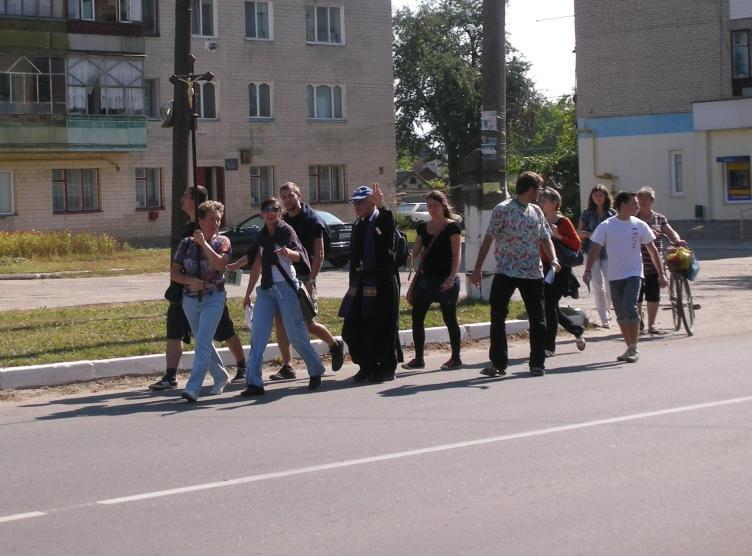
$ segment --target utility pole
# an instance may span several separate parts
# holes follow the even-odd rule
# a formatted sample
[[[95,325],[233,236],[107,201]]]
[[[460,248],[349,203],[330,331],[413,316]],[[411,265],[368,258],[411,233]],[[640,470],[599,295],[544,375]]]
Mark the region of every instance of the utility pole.
[[[187,99],[187,89],[182,83],[176,82],[173,89],[174,109],[172,152],[172,183],[171,187],[172,197],[171,226],[171,254],[175,251],[181,239],[181,229],[186,220],[180,205],[180,198],[189,184],[188,177],[188,143],[191,120]],[[191,0],[175,0],[175,32],[174,55],[174,75],[184,75],[192,72],[191,60],[189,56],[191,49]]]
[[[466,240],[465,245],[465,260],[466,270],[472,269],[490,219],[490,210],[509,195],[506,186],[506,86],[505,63],[505,0],[484,0],[482,17],[483,27],[483,47],[481,65],[481,87],[482,93],[480,121],[481,119],[480,147],[463,160],[463,186],[465,193]],[[484,265],[480,288],[476,288],[466,279],[468,297],[488,300],[495,261],[493,256],[487,256]]]

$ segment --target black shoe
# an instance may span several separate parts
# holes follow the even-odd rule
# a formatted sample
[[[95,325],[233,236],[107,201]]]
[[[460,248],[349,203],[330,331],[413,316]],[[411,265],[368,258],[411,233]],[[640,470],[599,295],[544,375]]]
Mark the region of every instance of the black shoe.
[[[158,381],[148,386],[149,390],[160,391],[167,390],[177,388],[177,379],[165,376]]]
[[[355,382],[363,382],[367,380],[371,377],[371,373],[369,370],[363,369],[362,368],[352,377]]]
[[[316,375],[318,376],[313,376],[309,378],[309,382],[308,387],[309,390],[314,390],[318,389],[321,383],[321,375]]]
[[[540,377],[545,375],[545,370],[543,367],[537,366],[534,366],[530,367],[530,372],[531,376],[533,376]]]
[[[296,374],[293,368],[289,365],[284,364],[277,373],[270,375],[270,380],[287,380],[296,378]]]
[[[342,368],[344,361],[344,342],[341,340],[336,340],[335,346],[330,347],[329,351],[332,359],[332,371],[336,372]]]
[[[402,368],[407,369],[420,369],[425,368],[425,364],[423,360],[419,360],[414,358],[410,361],[407,363],[402,364]]]
[[[507,371],[498,369],[493,366],[489,366],[480,371],[480,374],[490,377],[494,377],[498,375],[501,376],[505,376]]]
[[[254,385],[248,385],[240,394],[241,398],[242,397],[260,396],[265,394],[265,390],[263,387]]]
[[[392,372],[393,373],[378,373],[374,374],[369,378],[369,382],[380,383],[394,380],[396,375]]]
[[[195,403],[197,402],[197,398],[189,393],[184,391],[185,392],[181,393],[181,398],[185,399],[188,403]]]
[[[238,368],[236,373],[234,377],[232,378],[231,383],[240,383],[245,382],[245,368]]]

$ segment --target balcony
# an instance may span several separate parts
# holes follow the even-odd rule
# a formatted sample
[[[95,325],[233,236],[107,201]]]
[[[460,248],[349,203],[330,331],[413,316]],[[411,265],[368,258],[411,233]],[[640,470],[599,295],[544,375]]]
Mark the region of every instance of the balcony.
[[[145,150],[147,144],[147,135],[146,118],[142,116],[100,115],[52,115],[4,115],[0,121],[0,151],[30,152],[128,152]]]

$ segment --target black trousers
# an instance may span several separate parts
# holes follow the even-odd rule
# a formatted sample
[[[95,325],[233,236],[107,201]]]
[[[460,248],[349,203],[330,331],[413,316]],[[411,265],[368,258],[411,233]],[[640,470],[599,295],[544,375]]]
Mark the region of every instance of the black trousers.
[[[561,325],[566,331],[575,336],[579,336],[583,334],[584,330],[582,326],[577,325],[565,314],[561,310],[559,306],[560,300],[562,296],[560,289],[556,284],[551,285],[545,284],[545,308],[546,332],[545,349],[552,352],[556,351],[556,339],[559,325]]]
[[[530,367],[545,367],[545,349],[546,327],[544,312],[544,284],[543,279],[531,279],[515,278],[500,274],[496,274],[493,280],[490,297],[491,315],[491,321],[489,358],[494,367],[500,370],[506,370],[508,363],[508,348],[505,323],[508,312],[509,302],[515,290],[519,289],[528,315],[529,323],[530,354],[529,361]]]
[[[417,360],[422,361],[424,356],[425,332],[424,323],[426,315],[432,302],[428,300],[417,298],[414,302],[411,313],[412,319],[412,328],[415,351]],[[443,320],[448,330],[453,360],[460,360],[461,334],[456,313],[456,304],[446,304],[440,303]]]

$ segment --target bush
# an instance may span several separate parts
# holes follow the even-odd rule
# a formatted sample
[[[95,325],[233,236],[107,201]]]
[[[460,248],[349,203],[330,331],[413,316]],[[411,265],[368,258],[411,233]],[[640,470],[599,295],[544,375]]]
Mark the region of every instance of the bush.
[[[19,257],[28,258],[73,255],[110,255],[120,250],[122,246],[115,238],[106,234],[95,234],[84,232],[56,231],[49,232],[29,231],[27,232],[0,232],[0,257]]]
[[[405,230],[414,229],[416,224],[417,223],[413,222],[409,215],[403,214],[395,214],[395,224],[398,229],[403,231]]]

